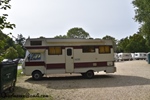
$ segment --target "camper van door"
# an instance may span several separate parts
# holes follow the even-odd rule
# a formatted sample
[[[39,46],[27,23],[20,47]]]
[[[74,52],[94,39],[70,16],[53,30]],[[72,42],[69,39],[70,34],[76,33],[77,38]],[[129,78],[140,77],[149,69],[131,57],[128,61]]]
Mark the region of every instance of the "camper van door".
[[[72,73],[74,70],[74,62],[73,58],[74,60],[73,56],[74,52],[73,54],[73,48],[71,47],[67,47],[66,49],[65,47],[66,57],[66,62],[65,66],[66,68],[66,72],[68,72]]]

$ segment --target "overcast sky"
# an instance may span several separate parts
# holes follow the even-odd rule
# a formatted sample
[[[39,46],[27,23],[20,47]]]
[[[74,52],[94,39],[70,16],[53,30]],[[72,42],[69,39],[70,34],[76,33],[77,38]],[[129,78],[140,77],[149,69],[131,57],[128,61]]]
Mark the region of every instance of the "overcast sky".
[[[132,4],[132,0],[11,0],[10,4],[11,4],[12,8],[11,9],[4,12],[4,13],[8,13],[8,20],[12,23],[16,24],[16,28],[13,30],[4,30],[3,32],[7,33],[12,32],[14,36],[17,36],[17,34],[21,34],[25,37],[36,38],[42,36],[51,38],[57,35],[66,35],[67,31],[72,28],[75,27],[80,27],[84,29],[85,31],[89,33],[92,38],[101,38],[107,35],[109,35],[116,38],[117,39],[121,39],[126,37],[132,35],[138,31],[139,25],[138,23],[133,20],[135,14],[133,5]]]

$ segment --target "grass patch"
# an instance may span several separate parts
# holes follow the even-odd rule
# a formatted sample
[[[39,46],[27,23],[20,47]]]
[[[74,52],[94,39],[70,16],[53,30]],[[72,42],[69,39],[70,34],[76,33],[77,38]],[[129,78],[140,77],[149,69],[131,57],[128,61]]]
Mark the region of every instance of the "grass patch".
[[[19,62],[18,66],[22,66],[21,62],[20,64]]]
[[[17,77],[24,76],[21,74],[22,70],[22,69],[18,69],[17,72]]]
[[[8,97],[4,98],[0,98],[0,99],[5,100],[52,100],[54,99],[50,96],[51,97],[25,97],[27,98],[19,97],[14,97],[6,98]]]

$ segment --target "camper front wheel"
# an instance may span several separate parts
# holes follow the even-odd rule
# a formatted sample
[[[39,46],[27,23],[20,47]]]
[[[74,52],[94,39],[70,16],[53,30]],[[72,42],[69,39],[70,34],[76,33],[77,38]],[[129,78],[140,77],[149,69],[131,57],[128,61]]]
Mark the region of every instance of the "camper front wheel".
[[[84,74],[86,74],[86,78],[90,79],[94,77],[94,72],[91,70],[88,71]]]
[[[35,71],[32,73],[32,77],[34,80],[38,80],[42,79],[42,75],[43,76],[41,72],[39,71]]]

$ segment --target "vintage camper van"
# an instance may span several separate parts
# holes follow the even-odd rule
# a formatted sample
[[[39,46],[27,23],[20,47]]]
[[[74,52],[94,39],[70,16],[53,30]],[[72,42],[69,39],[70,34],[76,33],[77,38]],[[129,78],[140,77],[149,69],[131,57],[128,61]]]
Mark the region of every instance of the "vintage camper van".
[[[64,39],[44,38],[34,38],[30,39],[27,39],[24,46],[29,53],[28,54],[25,58],[23,65],[22,63],[23,73],[26,75],[32,75],[32,78],[36,80],[41,79],[43,75],[55,74],[72,73],[81,73],[84,77],[89,78],[93,78],[95,72],[103,71],[107,73],[112,73],[116,72],[116,68],[114,64],[114,58],[113,43],[111,40],[89,39]]]

